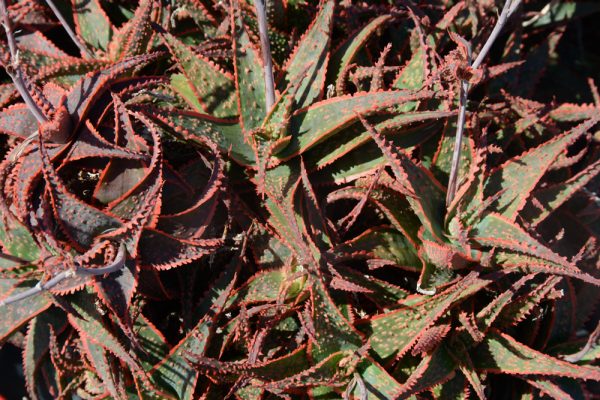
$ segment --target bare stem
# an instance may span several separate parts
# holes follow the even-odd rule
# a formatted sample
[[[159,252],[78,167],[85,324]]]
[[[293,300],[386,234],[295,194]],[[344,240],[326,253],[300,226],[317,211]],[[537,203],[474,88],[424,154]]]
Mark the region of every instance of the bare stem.
[[[466,109],[468,97],[469,84],[466,80],[461,80],[459,104],[459,111],[457,123],[457,129],[455,137],[455,142],[454,146],[449,180],[446,197],[446,205],[449,206],[454,198],[457,190],[458,174],[460,162],[460,154],[462,147],[462,141],[464,133],[464,128],[466,116]]]
[[[596,345],[598,340],[600,337],[600,324],[599,322],[594,331],[590,335],[584,347],[578,352],[564,357],[565,360],[572,363],[575,363],[582,360],[592,348]]]
[[[446,198],[446,205],[449,206],[452,202],[456,194],[458,179],[458,174],[460,163],[460,154],[464,132],[468,95],[470,88],[469,82],[465,80],[461,80],[459,100],[459,110],[454,148]],[[506,24],[508,20],[514,13],[523,0],[506,0],[500,15],[490,35],[473,63],[469,65],[474,69],[479,68],[497,38]],[[468,62],[471,63],[470,46],[467,42],[467,47],[469,51],[469,58]]]
[[[89,58],[93,58],[93,56],[89,50],[89,49],[85,47],[83,43],[79,40],[77,36],[58,9],[52,0],[44,0],[47,4],[61,24],[64,29],[73,42],[79,49],[82,56],[84,55]]]
[[[50,290],[68,278],[77,277],[98,276],[115,272],[123,268],[126,258],[126,248],[124,243],[121,243],[118,251],[113,262],[105,266],[98,268],[85,268],[78,265],[75,270],[66,270],[57,274],[46,282],[39,281],[34,287],[24,291],[0,301],[0,306],[11,304],[20,301],[38,294],[44,291]]]
[[[5,0],[0,0],[0,14],[1,22],[5,31],[11,58],[9,65],[5,65],[5,70],[10,77],[19,93],[27,105],[30,111],[38,121],[40,123],[48,121],[45,115],[35,102],[27,89],[24,76],[19,64],[19,55],[8,12]]]
[[[266,98],[265,99],[266,111],[269,112],[275,102],[273,67],[270,48],[270,45],[267,28],[267,20],[266,11],[262,0],[254,0],[257,16],[259,29],[259,33],[261,45],[261,51],[263,62],[263,66],[265,85]]]

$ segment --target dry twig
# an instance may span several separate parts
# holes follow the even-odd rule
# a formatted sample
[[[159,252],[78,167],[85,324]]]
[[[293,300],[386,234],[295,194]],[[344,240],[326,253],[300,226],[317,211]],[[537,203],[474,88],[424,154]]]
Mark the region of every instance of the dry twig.
[[[459,112],[451,168],[446,198],[446,206],[450,205],[455,197],[457,189],[459,164],[460,164],[460,153],[464,131],[468,94],[470,87],[469,82],[465,80],[461,80],[459,100]],[[469,51],[469,59],[468,61],[472,69],[478,69],[487,55],[493,44],[499,35],[509,19],[514,13],[520,4],[522,0],[507,0],[497,21],[490,35],[473,63],[470,64],[470,44],[466,44]]]

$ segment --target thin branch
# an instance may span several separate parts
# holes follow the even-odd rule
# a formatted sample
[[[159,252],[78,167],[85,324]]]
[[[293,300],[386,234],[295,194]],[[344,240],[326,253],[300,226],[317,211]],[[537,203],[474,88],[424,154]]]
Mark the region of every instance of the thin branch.
[[[53,12],[56,17],[59,21],[66,32],[73,42],[79,49],[82,56],[84,55],[89,58],[93,58],[93,56],[89,50],[89,49],[85,47],[83,43],[81,42],[64,17],[60,12],[52,0],[45,0],[46,3]]]
[[[269,40],[267,26],[267,18],[263,0],[254,0],[257,17],[258,21],[260,41],[261,43],[261,51],[263,62],[263,68],[265,84],[265,91],[266,99],[265,97],[266,112],[269,112],[275,102],[274,78],[273,73],[273,67]]]
[[[123,268],[126,260],[126,248],[124,243],[121,243],[118,251],[113,262],[105,266],[98,268],[86,268],[78,266],[73,270],[66,270],[57,274],[46,282],[39,281],[34,287],[24,291],[0,301],[0,306],[11,304],[20,301],[38,294],[44,291],[50,290],[68,278],[77,277],[81,277],[98,276],[115,272]]]
[[[456,134],[451,167],[446,198],[446,205],[449,206],[452,202],[456,194],[458,179],[458,174],[460,163],[460,154],[464,132],[468,95],[470,88],[469,82],[465,80],[461,80],[459,100],[459,114],[457,124],[457,130]],[[469,52],[468,62],[473,69],[478,69],[489,52],[493,44],[505,26],[508,20],[514,13],[523,0],[506,0],[500,15],[490,35],[473,63],[471,65],[470,46],[467,42],[467,48]]]
[[[598,340],[600,337],[600,321],[595,329],[590,335],[585,345],[579,352],[569,355],[565,356],[564,359],[569,362],[574,363],[581,361],[587,354],[591,349],[597,345]]]
[[[11,58],[9,65],[4,66],[7,73],[10,77],[19,93],[36,119],[40,123],[48,121],[45,115],[35,102],[27,89],[27,87],[24,76],[19,64],[19,54],[12,28],[5,0],[0,0],[0,14],[1,22],[5,31]]]
[[[457,123],[457,131],[455,137],[455,141],[450,173],[447,191],[446,200],[447,207],[450,204],[455,196],[457,188],[460,159],[460,155],[462,147],[462,141],[464,134],[464,128],[466,117],[466,112],[469,87],[469,83],[465,80],[461,80],[460,84],[459,111]],[[467,50],[467,62],[471,64],[471,47],[469,43],[465,43]]]

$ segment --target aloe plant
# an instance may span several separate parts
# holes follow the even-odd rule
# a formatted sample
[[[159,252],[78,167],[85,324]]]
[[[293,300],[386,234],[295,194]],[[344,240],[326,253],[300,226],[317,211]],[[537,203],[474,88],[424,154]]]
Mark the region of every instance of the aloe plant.
[[[141,0],[135,7],[126,2],[74,2],[56,12],[54,2],[0,2],[9,47],[0,47],[0,60],[11,78],[0,85],[0,132],[7,138],[0,170],[0,308],[4,314],[0,342],[20,345],[27,393],[33,399],[58,398],[418,399],[491,398],[582,398],[592,394],[600,375],[598,364],[598,195],[598,128],[600,97],[593,80],[587,81],[594,105],[536,97],[547,61],[560,55],[564,24],[594,10],[572,12],[573,3],[565,4],[554,24],[525,12],[519,1],[508,2],[498,24],[493,5],[435,1],[430,5],[336,2],[261,1]],[[57,25],[82,51],[54,45],[46,29]],[[468,49],[481,56],[471,65]],[[499,47],[484,60],[491,44]]]

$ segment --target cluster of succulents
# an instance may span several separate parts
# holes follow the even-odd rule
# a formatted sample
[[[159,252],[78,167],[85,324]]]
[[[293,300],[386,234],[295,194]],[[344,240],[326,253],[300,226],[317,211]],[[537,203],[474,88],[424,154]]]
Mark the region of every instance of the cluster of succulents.
[[[0,1],[4,33],[0,45],[0,62],[7,73],[0,85],[0,128],[3,156],[0,166],[0,342],[22,347],[22,368],[29,398],[340,399],[588,398],[600,388],[599,262],[600,214],[600,96],[592,78],[582,96],[595,102],[560,102],[539,88],[569,24],[599,10],[593,2],[507,2],[481,1],[379,2],[266,0],[266,22],[258,0],[140,0],[138,4],[116,0],[60,2],[36,0]],[[500,38],[487,58],[483,44],[496,33]]]

